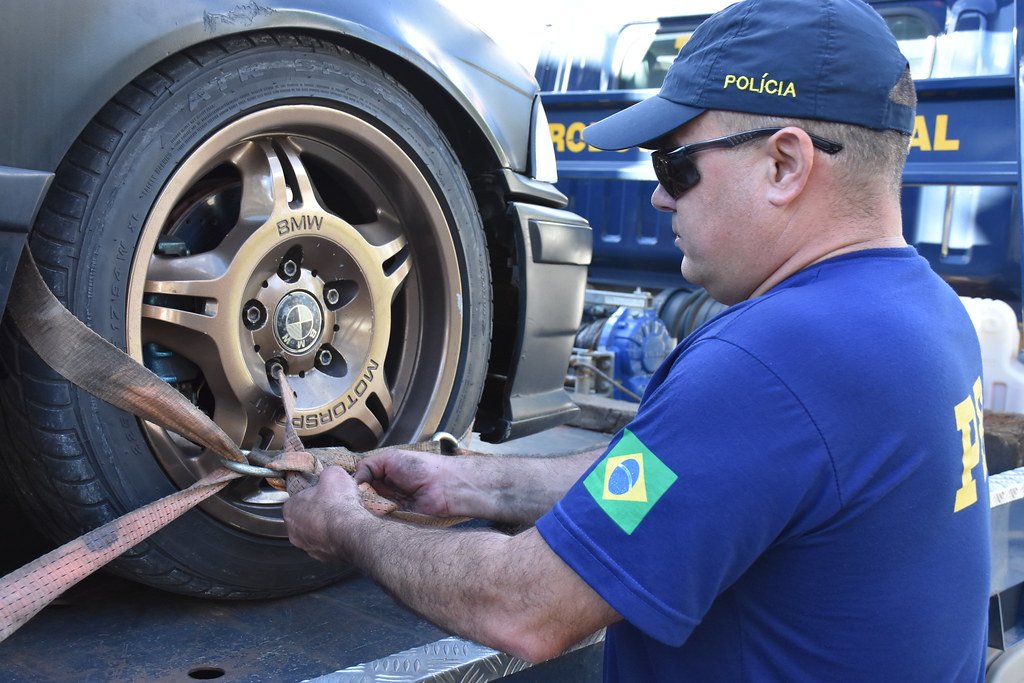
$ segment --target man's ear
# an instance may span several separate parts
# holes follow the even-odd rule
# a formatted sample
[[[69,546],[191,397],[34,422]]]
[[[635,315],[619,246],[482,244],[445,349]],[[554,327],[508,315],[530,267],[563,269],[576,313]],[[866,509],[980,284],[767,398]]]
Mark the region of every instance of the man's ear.
[[[808,182],[814,161],[814,150],[812,141],[804,130],[794,127],[786,127],[770,137],[766,145],[766,149],[770,157],[770,168],[767,189],[767,198],[769,202],[778,207],[786,206],[799,197]]]

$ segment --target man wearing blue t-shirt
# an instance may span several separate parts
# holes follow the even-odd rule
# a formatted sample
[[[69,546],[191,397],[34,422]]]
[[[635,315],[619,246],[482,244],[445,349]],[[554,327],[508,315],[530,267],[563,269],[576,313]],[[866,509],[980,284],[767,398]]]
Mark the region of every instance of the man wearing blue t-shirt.
[[[902,238],[899,184],[914,122],[915,97],[906,62],[880,16],[859,0],[746,0],[708,19],[683,48],[658,94],[586,129],[587,143],[603,149],[650,147],[659,184],[651,202],[671,214],[685,277],[731,307],[683,341],[653,377],[634,421],[604,451],[552,459],[443,457],[394,451],[363,460],[355,477],[423,512],[537,524],[512,538],[487,530],[426,530],[375,517],[358,506],[354,481],[335,467],[284,507],[291,540],[317,558],[355,563],[419,613],[452,631],[532,660],[543,660],[605,625],[607,680],[736,681],[982,681],[984,674],[989,568],[988,494],[982,444],[981,359],[973,326],[956,296]]]

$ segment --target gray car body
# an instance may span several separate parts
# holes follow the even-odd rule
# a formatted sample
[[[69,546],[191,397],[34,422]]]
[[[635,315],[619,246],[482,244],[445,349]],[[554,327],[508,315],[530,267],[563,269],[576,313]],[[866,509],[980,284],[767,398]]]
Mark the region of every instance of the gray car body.
[[[0,30],[0,93],[0,198],[0,307],[4,306],[19,254],[59,162],[94,115],[122,88],[159,61],[199,43],[235,34],[280,29],[309,32],[328,37],[376,62],[419,97],[451,139],[469,174],[486,174],[504,199],[520,262],[510,273],[519,292],[518,337],[511,352],[492,360],[493,386],[485,388],[482,421],[489,440],[501,440],[556,424],[574,409],[561,388],[565,365],[550,361],[553,353],[567,358],[581,307],[586,267],[590,257],[590,230],[583,219],[562,210],[566,199],[552,185],[532,179],[532,117],[537,116],[538,88],[532,76],[482,33],[436,3],[417,0],[342,2],[335,0],[87,0],[20,0],[5,4]],[[536,293],[554,286],[568,295],[560,302],[549,302],[526,316],[530,288]]]
[[[446,91],[469,114],[487,138],[501,166],[523,172],[527,171],[530,110],[538,86],[522,66],[508,58],[494,43],[440,5],[419,0],[387,0],[375,2],[343,2],[336,0],[177,0],[170,2],[111,0],[40,0],[32,2],[5,3],[0,39],[7,66],[0,71],[0,118],[9,134],[0,141],[0,165],[52,172],[79,132],[100,108],[137,75],[169,56],[201,42],[237,33],[282,28],[323,32],[370,44],[411,64]]]

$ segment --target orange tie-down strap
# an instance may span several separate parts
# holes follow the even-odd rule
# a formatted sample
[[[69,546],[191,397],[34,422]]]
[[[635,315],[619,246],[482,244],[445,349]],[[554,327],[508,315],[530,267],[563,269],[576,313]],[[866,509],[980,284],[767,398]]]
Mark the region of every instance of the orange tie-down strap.
[[[225,460],[227,464],[184,489],[124,515],[56,549],[0,579],[0,642],[69,588],[245,474],[229,469],[231,463],[247,463],[246,457],[221,428],[170,385],[82,324],[50,293],[27,248],[22,253],[7,307],[22,335],[42,359],[65,378],[99,398],[207,447]],[[290,420],[295,401],[284,372],[276,372],[285,409],[285,449],[279,454],[256,452],[268,469],[283,473],[285,479],[269,478],[271,484],[294,493],[313,484],[325,466],[339,465],[352,474],[358,460],[375,452],[355,453],[341,447],[304,449]],[[401,511],[395,502],[382,497],[365,484],[359,488],[363,505],[378,515],[388,514],[405,521],[434,526],[446,526],[462,522],[466,518],[438,518]],[[403,445],[398,448],[438,453],[451,452],[441,440]],[[53,345],[53,339],[64,340],[67,344]]]

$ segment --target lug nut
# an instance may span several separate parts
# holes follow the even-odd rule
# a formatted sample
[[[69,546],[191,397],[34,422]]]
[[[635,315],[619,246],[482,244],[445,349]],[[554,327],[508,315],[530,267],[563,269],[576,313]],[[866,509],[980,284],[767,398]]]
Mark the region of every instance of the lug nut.
[[[282,269],[282,273],[289,279],[293,278],[299,273],[299,265],[293,260],[290,259],[283,262],[281,267]]]
[[[278,382],[278,373],[287,374],[287,367],[285,362],[280,358],[273,358],[266,363],[267,374],[269,379],[274,382]]]
[[[243,314],[247,328],[254,329],[261,326],[264,321],[264,311],[261,305],[255,301],[251,301],[244,307]]]
[[[326,349],[321,349],[318,355],[318,361],[319,365],[324,367],[329,366],[333,360],[333,356],[330,350]]]
[[[330,287],[325,292],[325,299],[328,305],[333,306],[337,304],[340,299],[340,295],[336,287]]]

